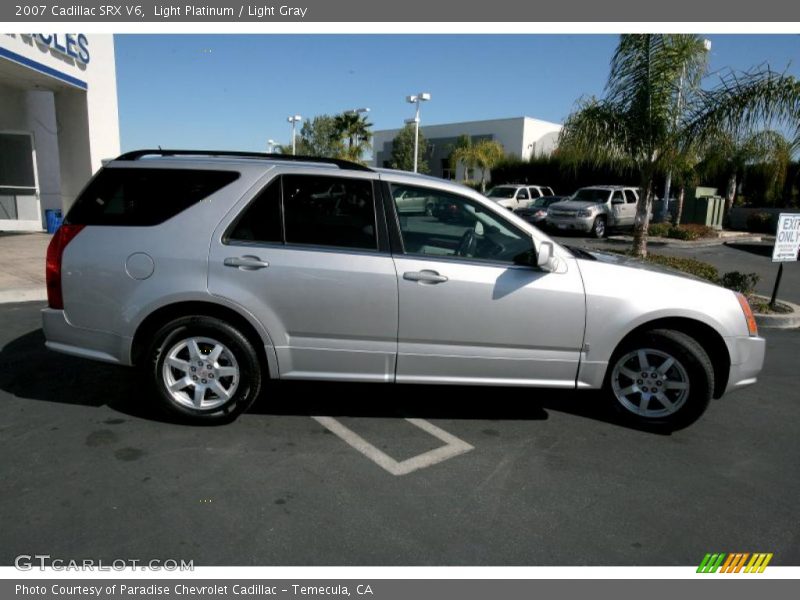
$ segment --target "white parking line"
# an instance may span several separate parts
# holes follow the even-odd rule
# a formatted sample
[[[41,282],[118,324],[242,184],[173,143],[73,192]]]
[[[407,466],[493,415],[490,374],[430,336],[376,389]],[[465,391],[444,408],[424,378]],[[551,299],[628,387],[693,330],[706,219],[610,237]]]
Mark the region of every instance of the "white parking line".
[[[395,476],[404,475],[425,467],[429,467],[472,450],[473,446],[423,419],[410,418],[404,419],[445,443],[445,445],[435,449],[399,462],[383,452],[334,418],[318,416],[312,418],[384,469]]]

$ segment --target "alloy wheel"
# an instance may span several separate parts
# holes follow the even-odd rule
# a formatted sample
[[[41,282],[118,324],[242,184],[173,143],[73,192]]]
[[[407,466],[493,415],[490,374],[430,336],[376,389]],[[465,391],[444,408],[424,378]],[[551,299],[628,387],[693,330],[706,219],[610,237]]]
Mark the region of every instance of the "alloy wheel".
[[[666,352],[650,348],[642,348],[630,352],[621,357],[616,363],[611,374],[611,383],[614,394],[619,403],[630,412],[645,418],[661,418],[674,414],[686,403],[690,389],[689,377],[686,369],[677,359]]]
[[[240,369],[235,357],[228,347],[216,340],[206,337],[191,337],[177,342],[167,351],[162,368],[162,380],[168,394],[177,404],[196,410],[214,410],[228,402],[235,393],[240,381]]]

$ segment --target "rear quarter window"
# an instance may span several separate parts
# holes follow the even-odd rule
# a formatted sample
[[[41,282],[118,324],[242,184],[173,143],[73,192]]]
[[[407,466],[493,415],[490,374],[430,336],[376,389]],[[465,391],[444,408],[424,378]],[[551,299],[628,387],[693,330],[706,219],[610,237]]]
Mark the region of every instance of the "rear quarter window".
[[[190,169],[108,168],[98,173],[81,194],[67,214],[66,222],[72,224],[118,226],[152,226],[162,223],[218,191],[238,178],[240,173],[232,171],[221,171]]]

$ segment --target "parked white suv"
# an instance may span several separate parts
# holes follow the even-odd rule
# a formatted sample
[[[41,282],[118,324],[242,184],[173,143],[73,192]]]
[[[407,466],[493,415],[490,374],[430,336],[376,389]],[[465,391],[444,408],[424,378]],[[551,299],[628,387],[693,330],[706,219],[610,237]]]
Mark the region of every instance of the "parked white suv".
[[[554,195],[552,188],[544,186],[521,184],[506,184],[491,188],[487,193],[487,197],[495,201],[500,205],[512,211],[517,209],[526,208],[536,199],[541,197]]]
[[[125,154],[105,165],[82,191],[49,245],[46,266],[49,307],[42,312],[47,348],[85,358],[139,367],[152,392],[139,394],[142,401],[153,399],[174,413],[196,421],[226,421],[241,413],[264,391],[263,402],[270,402],[269,379],[285,379],[602,389],[622,415],[646,424],[679,427],[695,421],[714,396],[754,383],[763,363],[764,346],[745,298],[729,290],[635,261],[558,245],[532,225],[478,193],[440,179],[396,171],[372,169],[344,161],[251,153],[145,150]],[[426,198],[406,213],[407,198]],[[436,210],[420,210],[430,199]]]
[[[604,237],[609,229],[633,227],[636,214],[636,208],[640,190],[634,187],[618,186],[592,186],[579,189],[567,200],[559,203],[548,210],[546,224],[554,229],[587,232],[598,238]]]

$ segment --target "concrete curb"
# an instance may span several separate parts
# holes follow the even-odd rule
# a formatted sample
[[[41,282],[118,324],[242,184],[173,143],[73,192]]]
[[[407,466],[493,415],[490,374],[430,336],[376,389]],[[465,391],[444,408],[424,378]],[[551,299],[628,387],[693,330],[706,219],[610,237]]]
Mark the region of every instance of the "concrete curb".
[[[759,327],[768,328],[779,328],[783,329],[800,328],[800,306],[787,301],[778,299],[778,303],[791,307],[794,312],[785,314],[763,314],[755,313],[754,316]],[[769,300],[769,298],[762,296],[757,296],[765,300]]]
[[[765,236],[745,234],[747,235],[704,239],[691,241],[670,239],[671,238],[660,238],[648,237],[648,247],[652,246],[660,248],[666,247],[683,248],[692,248],[709,247],[729,244],[730,243],[757,243],[763,241]],[[608,241],[629,243],[633,243],[633,237],[625,235],[607,236]]]
[[[39,301],[47,301],[47,295],[46,288],[34,287],[36,288],[27,288],[6,290],[0,291],[0,304]]]

